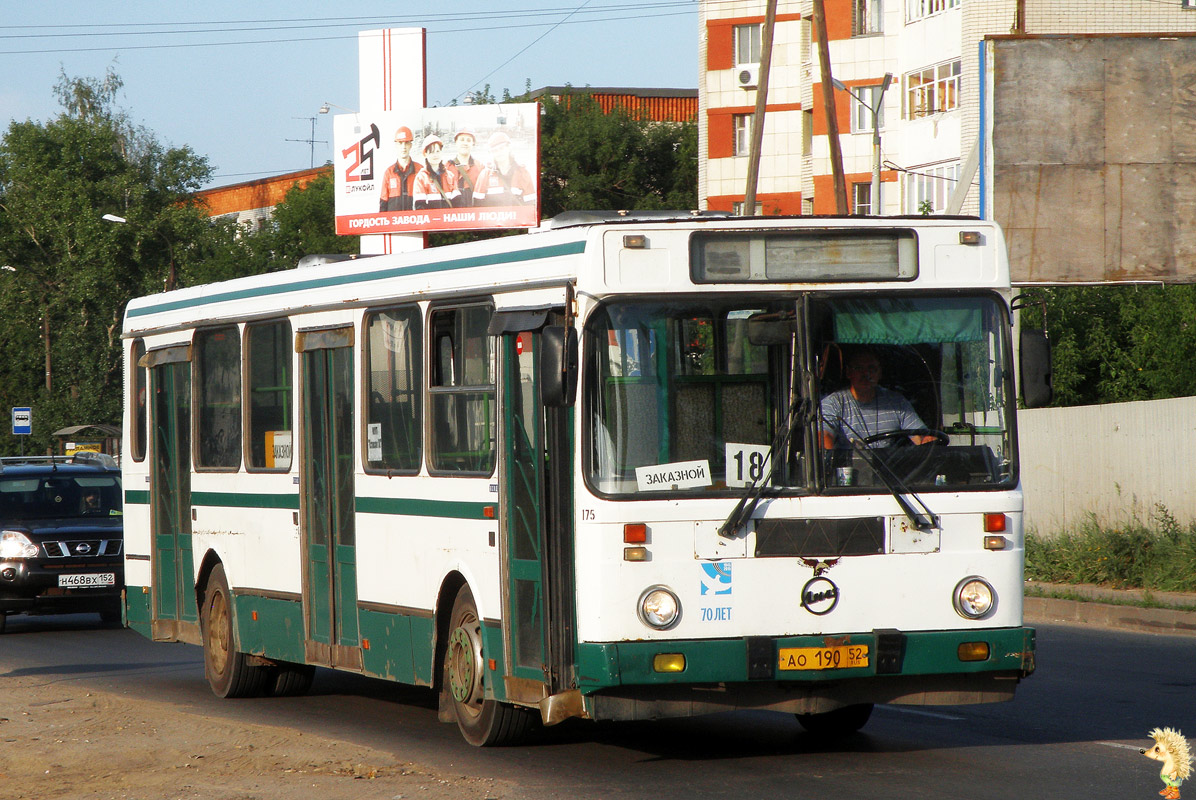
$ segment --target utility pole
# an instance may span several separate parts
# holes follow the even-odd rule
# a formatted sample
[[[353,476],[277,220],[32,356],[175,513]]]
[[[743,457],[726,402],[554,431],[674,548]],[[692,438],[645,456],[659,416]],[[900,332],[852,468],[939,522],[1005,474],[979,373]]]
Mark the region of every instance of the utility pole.
[[[755,216],[757,189],[768,88],[772,45],[776,18],[777,0],[769,0],[762,35],[762,48],[759,81],[756,92],[756,102],[752,122],[752,136],[749,153],[748,173],[743,206],[741,210],[741,216]]]
[[[833,85],[827,31],[824,0],[813,0],[813,21],[818,44],[821,75],[821,83],[826,121],[837,213],[845,216],[848,212],[847,195]]]

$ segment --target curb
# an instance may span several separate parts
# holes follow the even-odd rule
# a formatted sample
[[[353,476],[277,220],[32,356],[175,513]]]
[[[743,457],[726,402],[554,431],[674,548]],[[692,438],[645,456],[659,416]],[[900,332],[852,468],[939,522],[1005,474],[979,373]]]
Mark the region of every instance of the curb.
[[[1152,608],[1106,603],[1100,600],[1115,597],[1141,598],[1142,592],[1106,589],[1102,587],[1078,586],[1055,584],[1027,583],[1027,587],[1049,591],[1057,591],[1092,597],[1088,600],[1060,599],[1028,595],[1024,597],[1023,614],[1026,623],[1056,623],[1091,626],[1172,635],[1196,636],[1196,611],[1171,608]],[[1195,604],[1196,597],[1183,596]]]

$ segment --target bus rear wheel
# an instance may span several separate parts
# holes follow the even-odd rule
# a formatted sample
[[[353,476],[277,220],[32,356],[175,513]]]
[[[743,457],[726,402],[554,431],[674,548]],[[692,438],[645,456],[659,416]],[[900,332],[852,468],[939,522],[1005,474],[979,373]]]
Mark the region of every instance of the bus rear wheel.
[[[525,737],[531,726],[531,715],[525,710],[485,697],[484,679],[485,667],[481,623],[471,591],[467,585],[459,590],[453,604],[443,658],[442,691],[446,693],[459,729],[466,741],[475,746],[495,746],[516,744]]]
[[[277,697],[292,697],[301,696],[307,693],[313,684],[315,670],[315,666],[286,662],[279,662],[270,668],[267,680],[267,686],[270,695]]]
[[[867,723],[874,708],[873,703],[844,706],[827,712],[796,715],[798,722],[807,732],[829,737],[840,737],[849,735],[858,731]]]
[[[248,656],[236,649],[232,597],[222,564],[217,564],[210,574],[206,585],[201,616],[205,662],[205,674],[214,694],[223,698],[251,697],[261,693],[268,675],[265,667],[250,663]]]

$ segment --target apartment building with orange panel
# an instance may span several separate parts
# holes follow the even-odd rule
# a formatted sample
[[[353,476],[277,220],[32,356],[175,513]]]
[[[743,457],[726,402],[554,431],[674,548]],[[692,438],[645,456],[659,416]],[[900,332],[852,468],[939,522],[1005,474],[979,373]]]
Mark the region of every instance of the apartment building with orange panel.
[[[763,0],[701,0],[699,7],[699,206],[704,209],[740,212],[746,192],[753,120],[757,99],[765,6]],[[803,103],[802,86],[809,84],[802,74],[803,37],[809,34],[800,11],[801,3],[780,0],[775,25],[756,194],[757,212],[765,214],[796,214],[802,212],[801,178],[804,159],[808,159],[807,101]]]
[[[1034,35],[1180,32],[1196,30],[1196,0],[959,0],[824,0],[831,74],[851,91],[834,91],[850,214],[981,213],[983,123],[980,115],[981,44],[987,36],[1017,32]],[[778,1],[756,209],[759,213],[836,213],[819,54],[812,24],[813,0]],[[767,0],[699,0],[700,130],[699,198],[702,209],[738,210],[745,194],[750,133]],[[880,197],[873,197],[874,107],[880,136]],[[881,96],[886,73],[893,77]]]

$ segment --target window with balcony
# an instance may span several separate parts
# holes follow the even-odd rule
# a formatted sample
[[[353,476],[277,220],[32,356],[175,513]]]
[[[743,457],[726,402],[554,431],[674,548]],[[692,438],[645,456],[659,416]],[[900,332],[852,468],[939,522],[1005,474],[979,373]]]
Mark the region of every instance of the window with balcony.
[[[906,22],[913,22],[960,6],[960,0],[906,0]]]
[[[955,60],[906,74],[904,79],[906,90],[906,118],[914,119],[952,110],[958,108],[961,77],[961,60]]]
[[[950,197],[959,180],[960,165],[958,161],[910,169],[906,176],[905,213],[912,214],[940,214],[946,212]]]

